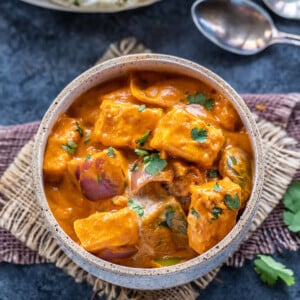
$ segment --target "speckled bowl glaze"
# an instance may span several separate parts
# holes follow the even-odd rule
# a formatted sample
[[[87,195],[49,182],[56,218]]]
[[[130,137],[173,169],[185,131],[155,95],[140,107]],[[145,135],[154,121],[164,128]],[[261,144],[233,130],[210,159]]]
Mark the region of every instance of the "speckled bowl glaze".
[[[114,284],[130,288],[141,289],[159,289],[172,287],[189,282],[209,272],[223,262],[235,251],[247,232],[257,208],[263,184],[264,163],[263,158],[262,142],[255,122],[247,106],[238,94],[223,80],[214,73],[199,65],[187,60],[167,55],[153,54],[140,54],[138,55],[131,55],[113,59],[98,65],[86,71],[70,83],[55,99],[46,113],[42,121],[35,141],[33,159],[33,170],[34,186],[38,201],[48,227],[66,254],[76,263],[84,269],[97,277]],[[254,153],[254,173],[253,190],[245,210],[234,227],[225,238],[207,252],[195,258],[180,264],[168,267],[148,269],[140,268],[133,268],[117,265],[103,260],[86,251],[68,237],[58,224],[48,205],[43,186],[43,159],[48,136],[59,115],[67,110],[77,97],[94,86],[125,74],[133,70],[165,71],[189,76],[200,80],[220,91],[230,100],[236,109],[249,133]]]

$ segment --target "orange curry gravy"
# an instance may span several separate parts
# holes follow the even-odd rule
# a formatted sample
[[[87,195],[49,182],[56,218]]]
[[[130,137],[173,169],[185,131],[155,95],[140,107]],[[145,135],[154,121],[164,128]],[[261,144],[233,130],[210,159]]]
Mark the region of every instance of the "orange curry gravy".
[[[46,195],[51,209],[59,224],[70,237],[88,251],[104,259],[118,264],[135,267],[161,267],[186,261],[208,250],[221,240],[234,226],[250,195],[252,187],[252,151],[248,136],[238,115],[228,100],[216,90],[195,79],[167,73],[136,72],[130,75],[95,87],[81,95],[58,120],[49,137],[44,158],[44,180]]]

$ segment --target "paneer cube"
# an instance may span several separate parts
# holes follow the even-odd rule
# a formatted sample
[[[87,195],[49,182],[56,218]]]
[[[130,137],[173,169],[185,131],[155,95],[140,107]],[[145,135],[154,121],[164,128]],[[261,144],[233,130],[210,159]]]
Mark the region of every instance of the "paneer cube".
[[[241,125],[241,122],[239,117],[236,111],[231,103],[224,96],[220,95],[215,99],[215,100],[212,112],[214,115],[216,120],[222,127],[223,128],[230,131],[234,131],[235,130],[237,126]]]
[[[153,139],[150,142],[150,146],[155,149],[167,151],[173,155],[196,163],[205,168],[210,168],[213,164],[224,143],[225,139],[222,130],[211,125],[189,113],[182,108],[175,108],[167,113],[160,121],[154,133]],[[205,132],[205,136],[202,141],[195,140],[192,135],[192,130],[196,129]]]
[[[150,213],[147,214],[142,221],[141,231],[142,239],[142,246],[139,255],[149,255],[153,258],[160,258],[174,254],[177,251],[188,247],[187,228],[187,224],[186,217],[179,203],[172,196],[170,198],[156,204],[150,209]]]
[[[240,185],[241,189],[242,199],[241,197],[242,203],[242,207],[245,206],[250,195],[252,190],[252,167],[251,160],[248,154],[240,148],[236,147],[232,147],[230,148],[226,148],[222,153],[221,159],[219,163],[219,170],[222,177],[227,177],[231,179],[235,183]]]
[[[240,207],[241,191],[240,185],[233,183],[230,179],[226,178],[218,181],[213,181],[197,186],[191,186],[191,202],[187,220],[188,222],[188,230],[189,244],[191,248],[200,254],[203,253],[215,245],[225,237],[235,225],[238,212]]]
[[[92,201],[104,199],[123,194],[125,187],[127,184],[127,162],[120,152],[112,148],[91,155],[88,160],[83,160],[73,159],[68,164],[68,170],[73,180],[79,187],[83,194],[87,199]]]
[[[53,132],[49,137],[45,152],[44,158],[43,169],[46,181],[55,182],[60,180],[67,168],[67,163],[72,157],[72,152],[76,153],[76,145],[81,138],[76,125],[77,120],[72,118],[67,117],[63,115],[54,127]],[[71,142],[73,146],[69,148],[69,152],[63,149],[63,145],[67,145],[68,142]]]
[[[97,142],[101,142],[103,145],[117,147],[128,147],[132,149],[141,146],[148,149],[149,141],[151,138],[152,132],[156,127],[159,120],[162,116],[162,110],[157,108],[147,108],[142,111],[139,111],[139,106],[131,103],[117,102],[109,100],[106,100],[101,103],[99,117],[95,124],[92,139]],[[144,135],[147,137],[144,142],[138,143]]]
[[[84,219],[76,220],[74,223],[74,229],[79,240],[83,248],[90,252],[97,252],[106,249],[114,249],[118,247],[134,245],[138,242],[139,234],[138,217],[135,211],[127,207],[115,212],[105,212],[95,213]]]

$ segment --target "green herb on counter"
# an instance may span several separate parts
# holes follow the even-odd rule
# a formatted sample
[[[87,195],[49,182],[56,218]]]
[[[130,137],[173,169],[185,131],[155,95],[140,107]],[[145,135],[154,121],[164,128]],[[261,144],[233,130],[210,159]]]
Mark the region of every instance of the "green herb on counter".
[[[258,255],[256,259],[254,261],[254,268],[256,272],[260,275],[261,280],[269,285],[274,285],[278,279],[279,278],[283,280],[288,286],[294,285],[295,281],[294,274],[292,270],[288,269],[282,264],[274,260],[271,256],[263,255]]]

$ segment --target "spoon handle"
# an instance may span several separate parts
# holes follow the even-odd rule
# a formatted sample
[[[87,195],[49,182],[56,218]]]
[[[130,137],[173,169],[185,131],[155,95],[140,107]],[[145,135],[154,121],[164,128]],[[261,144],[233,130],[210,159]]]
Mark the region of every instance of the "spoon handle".
[[[274,36],[273,43],[280,43],[289,44],[297,46],[300,46],[300,35],[296,35],[283,32],[279,32]]]

